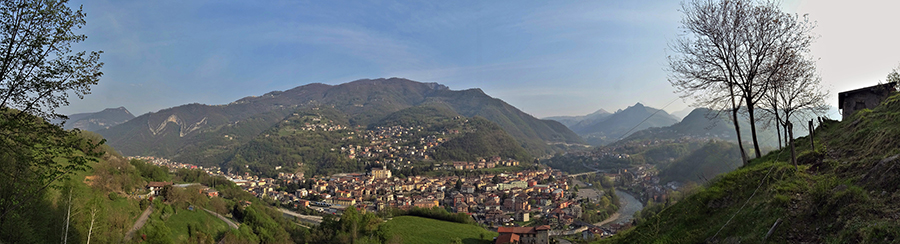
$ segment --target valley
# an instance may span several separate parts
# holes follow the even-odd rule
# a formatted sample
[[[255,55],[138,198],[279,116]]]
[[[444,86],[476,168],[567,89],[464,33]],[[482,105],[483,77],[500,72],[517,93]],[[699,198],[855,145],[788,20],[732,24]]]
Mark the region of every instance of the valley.
[[[291,243],[378,244],[801,243],[900,243],[900,67],[888,66],[900,53],[889,30],[895,2],[835,3],[826,1],[718,0],[623,2],[599,1],[545,2],[538,1],[384,2],[280,1],[268,3],[188,1],[172,3],[82,0],[0,1],[0,164],[0,243],[121,243],[274,244]]]

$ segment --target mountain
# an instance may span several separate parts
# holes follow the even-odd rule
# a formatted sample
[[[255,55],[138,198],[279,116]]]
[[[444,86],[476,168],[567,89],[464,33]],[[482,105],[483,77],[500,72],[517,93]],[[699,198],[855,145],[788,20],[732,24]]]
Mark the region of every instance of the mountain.
[[[547,117],[542,119],[549,120],[553,120],[557,121],[570,128],[577,125],[581,123],[587,124],[591,124],[605,119],[612,114],[603,109],[600,109],[590,114],[579,116],[561,116]]]
[[[582,122],[572,127],[572,130],[582,136],[589,144],[596,145],[603,145],[617,141],[628,133],[634,132],[653,127],[662,127],[671,125],[677,123],[678,120],[662,110],[644,106],[643,104],[638,103],[623,110],[619,110],[604,119],[589,123]]]
[[[677,118],[682,119],[689,115],[694,109],[690,107],[686,107],[686,108],[681,110],[672,112],[670,113],[673,117]]]
[[[900,167],[896,167],[900,161],[900,125],[895,117],[900,113],[900,95],[894,94],[874,109],[861,111],[842,121],[827,120],[814,130],[814,147],[808,137],[795,138],[797,166],[791,163],[791,148],[773,151],[743,167],[715,178],[695,193],[647,218],[632,229],[606,239],[603,243],[651,243],[655,242],[676,243],[897,243],[900,239],[900,225],[898,211],[900,207]]]
[[[83,113],[68,115],[68,119],[63,128],[69,130],[75,128],[90,131],[96,131],[114,126],[125,122],[136,117],[123,107],[116,108],[108,108],[98,112],[90,113]],[[55,120],[51,122],[55,124],[60,124],[63,120]]]
[[[735,134],[733,123],[730,118],[730,113],[724,112],[716,117],[717,111],[706,108],[696,108],[680,122],[668,127],[652,128],[636,132],[623,139],[623,141],[634,140],[663,139],[673,139],[685,137],[719,139],[733,142],[737,142],[737,138]],[[757,136],[762,151],[778,147],[778,133],[774,127],[759,123],[757,126]],[[746,142],[751,142],[751,131],[748,119],[744,118],[739,123],[741,130],[742,140]],[[808,129],[798,126],[794,128],[794,136],[801,136],[807,133]],[[745,144],[745,149],[749,150],[752,149],[752,145]],[[793,124],[805,124],[798,120]]]
[[[336,123],[352,127],[368,127],[403,109],[419,106],[442,107],[453,113],[470,118],[478,116],[496,124],[532,155],[542,155],[554,152],[548,142],[583,143],[580,137],[559,122],[537,119],[500,100],[487,95],[479,89],[456,91],[438,83],[424,83],[398,78],[385,79],[364,79],[338,85],[310,84],[283,91],[273,91],[260,96],[245,97],[229,104],[219,105],[188,104],[141,115],[123,124],[99,131],[111,144],[125,155],[148,155],[166,157],[182,162],[206,165],[217,165],[229,160],[228,154],[261,136],[295,114],[310,113],[321,114]]]

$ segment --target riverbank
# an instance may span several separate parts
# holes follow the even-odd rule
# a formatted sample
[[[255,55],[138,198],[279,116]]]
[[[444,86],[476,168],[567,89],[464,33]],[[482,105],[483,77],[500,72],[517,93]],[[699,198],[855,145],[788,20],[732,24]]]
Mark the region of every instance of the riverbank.
[[[626,192],[617,189],[616,194],[619,198],[621,205],[618,211],[612,215],[608,218],[600,222],[593,224],[597,226],[602,226],[612,224],[620,224],[630,222],[633,218],[634,213],[641,210],[644,205],[630,194]]]

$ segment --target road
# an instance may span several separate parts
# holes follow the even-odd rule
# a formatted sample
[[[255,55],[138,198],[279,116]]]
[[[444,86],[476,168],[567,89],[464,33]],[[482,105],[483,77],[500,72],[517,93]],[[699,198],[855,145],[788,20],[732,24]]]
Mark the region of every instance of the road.
[[[239,228],[239,224],[234,223],[234,222],[227,218],[217,213],[210,210],[204,208],[203,210],[204,210],[209,213],[214,215],[220,219],[225,222],[231,227],[234,229],[238,229]]]
[[[131,229],[126,233],[125,237],[125,241],[131,240],[132,239],[135,232],[141,228],[145,224],[153,210],[152,209],[152,203],[141,215],[137,220]]]
[[[278,208],[278,210],[287,215],[289,215],[297,218],[304,222],[305,222],[318,225],[322,222],[322,217],[320,216],[305,215],[294,212],[286,209],[280,208]]]

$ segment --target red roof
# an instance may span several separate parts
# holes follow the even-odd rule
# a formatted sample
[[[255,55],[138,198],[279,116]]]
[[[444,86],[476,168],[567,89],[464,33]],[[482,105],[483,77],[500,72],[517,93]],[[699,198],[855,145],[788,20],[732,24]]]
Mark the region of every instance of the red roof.
[[[534,227],[504,227],[502,226],[498,228],[498,233],[505,234],[505,233],[524,234],[531,234],[536,233]]]
[[[519,235],[510,233],[506,233],[499,236],[498,236],[495,242],[495,244],[514,243],[521,241]]]

